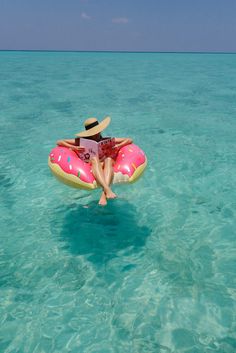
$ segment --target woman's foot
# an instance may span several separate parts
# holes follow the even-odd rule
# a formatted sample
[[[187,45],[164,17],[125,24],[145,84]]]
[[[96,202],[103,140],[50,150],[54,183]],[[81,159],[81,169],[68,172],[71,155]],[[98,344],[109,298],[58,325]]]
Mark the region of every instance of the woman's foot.
[[[109,188],[106,190],[105,191],[107,199],[114,199],[118,196]]]
[[[108,205],[107,204],[107,201],[105,193],[103,192],[99,201],[99,205],[104,206]]]

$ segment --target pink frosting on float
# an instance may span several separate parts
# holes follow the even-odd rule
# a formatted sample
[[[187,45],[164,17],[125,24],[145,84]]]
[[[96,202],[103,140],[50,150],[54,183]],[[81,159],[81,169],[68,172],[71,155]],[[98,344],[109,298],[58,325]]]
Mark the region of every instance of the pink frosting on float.
[[[131,177],[136,169],[141,165],[145,163],[146,159],[144,152],[137,146],[133,144],[130,144],[121,148],[116,159],[116,162],[114,166],[114,172],[120,172],[127,175]]]
[[[54,163],[60,166],[60,167],[64,172],[68,174],[72,174],[78,177],[84,182],[88,183],[92,183],[95,179],[91,171],[91,165],[88,163],[86,163],[80,159],[76,153],[68,148],[64,147],[56,146],[58,147],[53,148],[51,152],[50,153],[50,159],[51,163]]]
[[[80,159],[76,153],[70,149],[65,147],[58,146],[53,148],[49,155],[51,163],[56,164],[67,174],[72,174],[80,178],[83,182],[88,183],[93,183],[95,179],[92,173],[91,164],[85,162]],[[133,144],[131,144],[121,148],[117,154],[114,166],[114,173],[121,173],[130,177],[134,174],[135,170],[140,166],[145,163],[146,159],[144,152],[137,146]]]

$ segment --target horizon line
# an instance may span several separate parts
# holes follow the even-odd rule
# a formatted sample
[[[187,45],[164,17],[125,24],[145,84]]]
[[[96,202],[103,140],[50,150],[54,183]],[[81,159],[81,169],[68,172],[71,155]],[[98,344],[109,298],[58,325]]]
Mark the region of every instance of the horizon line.
[[[143,51],[117,50],[70,50],[44,49],[0,49],[0,52],[51,52],[78,53],[146,53],[167,54],[236,54],[236,51]]]

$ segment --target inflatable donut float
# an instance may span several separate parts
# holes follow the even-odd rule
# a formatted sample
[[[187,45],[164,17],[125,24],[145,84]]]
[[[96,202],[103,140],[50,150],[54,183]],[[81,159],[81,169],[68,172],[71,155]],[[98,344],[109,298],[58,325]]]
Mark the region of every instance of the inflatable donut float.
[[[78,157],[77,153],[66,147],[56,146],[58,147],[53,148],[49,155],[48,162],[49,167],[54,176],[60,181],[72,187],[82,189],[91,190],[99,187],[93,175],[90,163],[86,163]],[[147,164],[147,159],[143,151],[139,147],[134,144],[130,144],[121,148],[117,154],[113,168],[114,172],[113,184],[122,183],[133,183],[141,176],[145,169]]]

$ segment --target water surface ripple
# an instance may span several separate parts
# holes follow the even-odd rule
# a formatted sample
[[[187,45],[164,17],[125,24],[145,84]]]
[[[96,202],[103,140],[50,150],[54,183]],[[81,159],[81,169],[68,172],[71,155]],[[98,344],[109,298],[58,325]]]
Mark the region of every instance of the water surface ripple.
[[[236,210],[236,123],[236,55],[118,53],[0,52],[0,134],[1,144],[0,167],[1,220],[0,265],[0,351],[6,353],[212,353],[235,353],[236,349],[236,253],[235,248]],[[107,133],[117,136],[130,136],[147,153],[149,164],[146,173],[136,184],[114,187],[120,197],[103,209],[97,206],[99,191],[91,193],[71,189],[57,182],[51,175],[47,166],[47,155],[57,139],[71,137],[80,130],[84,118],[95,115],[100,119],[108,113],[113,119]]]

